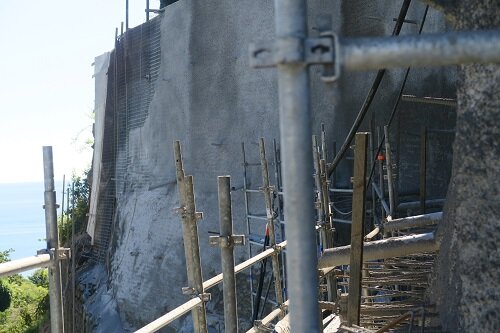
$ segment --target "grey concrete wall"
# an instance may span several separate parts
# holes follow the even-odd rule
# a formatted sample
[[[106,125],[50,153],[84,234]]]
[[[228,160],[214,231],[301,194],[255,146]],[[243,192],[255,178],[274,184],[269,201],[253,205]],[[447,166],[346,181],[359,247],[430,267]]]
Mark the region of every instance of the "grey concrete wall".
[[[248,0],[241,1],[225,0],[206,2],[182,0],[167,7],[162,19],[161,34],[162,64],[147,117],[142,125],[128,130],[126,146],[116,153],[128,157],[116,159],[127,163],[116,167],[126,169],[122,194],[117,197],[116,219],[109,268],[109,289],[117,303],[118,311],[125,325],[131,329],[141,327],[187,300],[181,293],[181,287],[187,286],[185,270],[180,218],[173,212],[178,203],[172,145],[175,139],[182,142],[186,174],[193,174],[198,211],[204,212],[204,220],[200,222],[200,240],[204,280],[220,272],[219,250],[208,247],[208,231],[218,231],[217,175],[232,175],[235,233],[245,232],[240,142],[246,142],[250,161],[257,162],[257,139],[264,136],[270,150],[272,139],[279,139],[277,87],[274,69],[251,69],[248,64],[248,45],[251,41],[272,39],[274,35],[274,11],[272,2]],[[321,67],[313,67],[311,71],[313,131],[318,134],[321,121],[326,124],[328,140],[340,146],[370,86],[375,73],[344,73],[338,83],[326,85],[319,80]],[[315,19],[318,14],[332,13],[334,30],[348,36],[390,34],[399,10],[400,2],[388,1],[327,1],[309,2],[310,34],[316,36]],[[447,69],[424,69],[411,74],[408,86],[409,93],[437,95],[451,93],[454,79]],[[362,129],[367,130],[372,116],[376,125],[385,124],[403,76],[402,69],[387,73],[372,109]],[[434,113],[422,107],[405,107],[401,121],[408,125],[407,131],[421,123],[423,110],[428,124],[433,123]],[[209,324],[215,327],[221,318],[221,294],[215,287],[209,305]],[[239,292],[239,309],[241,318],[250,318],[248,289],[242,288]],[[432,11],[424,31],[437,31],[446,29],[440,14]],[[340,186],[350,187],[351,162],[344,162],[337,176]],[[424,6],[415,2],[407,16],[411,19],[420,19]],[[175,323],[167,332],[191,331],[188,320]],[[253,188],[260,186],[258,169],[251,174]],[[237,261],[245,260],[246,250],[237,249]],[[415,25],[403,28],[403,33],[416,33]],[[407,173],[415,173],[416,162],[407,166]],[[451,128],[454,120],[450,116],[449,120]],[[240,279],[246,286],[244,274]]]
[[[444,329],[451,332],[498,332],[500,328],[500,290],[496,284],[500,279],[500,254],[498,248],[500,240],[500,224],[498,220],[500,213],[500,182],[498,178],[500,171],[500,66],[497,64],[461,66],[459,70],[460,83],[457,92],[458,98],[457,131],[454,146],[453,174],[442,224],[439,225],[438,234],[442,239],[441,251],[439,256],[434,285],[431,295],[438,305]],[[462,1],[429,1],[443,10],[457,30],[500,29],[500,5],[498,1]]]

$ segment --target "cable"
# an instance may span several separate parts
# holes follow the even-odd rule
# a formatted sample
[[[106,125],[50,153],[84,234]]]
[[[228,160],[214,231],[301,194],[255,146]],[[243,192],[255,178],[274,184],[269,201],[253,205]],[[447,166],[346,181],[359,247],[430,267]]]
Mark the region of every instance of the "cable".
[[[383,69],[378,71],[371,88],[349,132],[347,137],[332,163],[328,168],[328,177],[330,177],[342,158],[343,158],[351,142],[359,128],[375,96],[386,71],[387,70]],[[400,32],[406,16],[411,0],[405,0],[402,5],[399,15],[392,33],[392,36],[397,36]]]
[[[254,306],[253,315],[253,321],[257,320],[259,312],[261,296],[262,296],[262,292],[266,270],[268,256],[261,261],[260,271],[259,282],[256,294],[256,298]],[[266,232],[264,241],[263,250],[264,252],[269,243],[269,231],[267,225],[266,226]]]
[[[410,71],[410,67],[408,67],[405,74],[397,99],[391,112],[387,126],[390,128],[391,125],[397,111],[407,80]],[[429,6],[427,5],[425,9],[421,24],[419,29],[418,36],[422,33],[428,12]],[[367,189],[371,182],[375,169],[376,161],[374,161],[371,167],[371,169],[367,184]],[[378,156],[380,153],[385,140],[385,133],[382,137],[376,152],[375,156]]]

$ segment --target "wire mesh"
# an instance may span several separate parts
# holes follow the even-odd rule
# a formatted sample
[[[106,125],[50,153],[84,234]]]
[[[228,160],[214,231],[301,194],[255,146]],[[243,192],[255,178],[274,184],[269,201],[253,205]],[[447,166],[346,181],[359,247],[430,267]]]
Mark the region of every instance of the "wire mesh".
[[[141,127],[147,118],[149,107],[155,91],[155,84],[158,78],[161,59],[160,34],[160,17],[156,17],[135,28],[130,29],[118,38],[115,43],[115,48],[111,55],[110,63],[108,71],[108,82],[105,115],[105,125],[103,143],[101,184],[99,193],[92,259],[101,263],[105,262],[109,251],[116,218],[116,210],[117,202],[126,189],[132,163],[128,139],[131,131]],[[134,182],[148,182],[147,172],[134,172]]]

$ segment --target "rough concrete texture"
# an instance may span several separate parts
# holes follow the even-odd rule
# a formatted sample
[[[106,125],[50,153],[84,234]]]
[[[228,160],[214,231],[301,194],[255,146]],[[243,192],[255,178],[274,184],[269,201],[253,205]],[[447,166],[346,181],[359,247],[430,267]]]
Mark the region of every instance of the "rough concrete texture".
[[[458,105],[456,140],[454,144],[454,154],[452,176],[443,223],[439,226],[439,234],[442,239],[442,243],[433,295],[438,303],[443,327],[449,332],[500,332],[500,290],[497,285],[500,280],[500,254],[498,247],[500,240],[500,225],[498,221],[500,214],[500,139],[500,65],[471,65],[459,67],[460,84],[457,91]],[[496,1],[462,1],[433,1],[444,9],[448,17],[458,30],[491,29],[500,27],[500,3]]]
[[[246,142],[249,162],[257,162],[258,150],[256,143],[259,137],[264,137],[270,151],[272,139],[279,138],[277,89],[275,69],[251,69],[248,64],[248,44],[252,41],[273,39],[274,33],[274,11],[272,2],[223,0],[212,2],[181,0],[169,6],[163,15],[161,31],[162,55],[161,71],[144,125],[128,131],[128,157],[127,166],[124,193],[117,198],[116,226],[109,270],[109,289],[113,296],[124,324],[129,329],[136,329],[188,300],[181,293],[181,288],[187,285],[184,261],[180,217],[173,212],[178,203],[173,154],[173,141],[181,139],[186,173],[194,175],[197,210],[204,212],[204,220],[199,223],[199,231],[204,280],[220,272],[219,250],[208,246],[208,231],[218,231],[217,175],[232,175],[235,233],[245,233],[242,169],[240,143]],[[329,141],[341,144],[371,84],[373,73],[344,73],[338,85],[326,85],[319,80],[320,66],[311,69],[313,132],[318,133],[320,123],[325,122]],[[392,1],[363,1],[343,2],[328,1],[310,2],[309,15],[310,35],[317,35],[315,19],[318,14],[332,13],[335,30],[346,36],[390,35],[401,3]],[[413,72],[407,86],[410,93],[421,95],[429,93],[434,96],[451,91],[455,79],[447,70],[427,70]],[[403,76],[402,69],[387,73],[372,108],[375,112],[367,117],[363,130],[367,129],[371,116],[378,125],[385,124]],[[211,290],[212,300],[208,305],[210,326],[214,328],[221,324],[222,295],[217,287]],[[240,288],[238,304],[242,330],[250,317],[248,289]],[[441,16],[432,10],[424,31],[440,31],[446,29]],[[337,175],[340,186],[350,186],[351,166],[347,161]],[[175,323],[164,332],[192,331],[189,319]],[[419,123],[423,107],[403,109],[412,122]],[[425,7],[415,2],[410,9],[408,19],[420,19]],[[251,188],[260,187],[260,169],[251,171]],[[246,258],[246,249],[238,248],[236,253],[237,263]],[[405,25],[402,33],[416,33],[415,25]],[[239,286],[247,285],[247,275],[239,275]],[[265,213],[263,201],[254,214]],[[434,114],[426,113],[427,121],[432,122]],[[423,87],[422,82],[432,82],[433,87]]]
[[[111,264],[111,282],[123,320],[132,328],[140,327],[186,301],[188,297],[181,295],[181,287],[187,286],[180,219],[173,209],[178,206],[173,149],[173,140],[181,140],[186,173],[194,175],[197,208],[204,213],[204,220],[199,223],[199,232],[204,278],[209,278],[220,272],[219,250],[208,246],[208,231],[218,231],[217,175],[232,174],[232,187],[242,189],[242,177],[240,142],[247,142],[249,150],[258,150],[254,144],[259,137],[265,137],[269,148],[273,138],[278,138],[277,90],[274,70],[254,70],[248,66],[248,44],[254,40],[273,39],[274,24],[272,3],[249,1],[240,2],[222,1],[207,3],[192,1],[180,1],[168,7],[162,19],[162,59],[161,72],[147,118],[143,126],[129,133],[129,155],[132,160],[127,171],[127,191],[118,202],[118,221],[116,233],[116,245]],[[243,195],[241,191],[233,192],[235,233],[244,233]],[[210,312],[209,325],[216,327],[221,319],[221,293],[212,290],[212,300],[208,305]],[[316,113],[320,119],[326,119],[331,110],[329,92],[324,87],[323,100],[316,104]],[[239,301],[239,311],[242,318],[250,318],[248,295],[242,294]],[[144,178],[134,170],[151,173],[152,184],[145,184],[134,180]],[[236,258],[239,263],[245,258],[245,249],[238,249]],[[184,331],[189,332],[190,319],[184,323]],[[183,323],[176,323],[171,330],[180,329]]]
[[[78,283],[84,291],[82,296],[85,303],[85,311],[90,319],[87,323],[87,330],[96,333],[123,332],[124,329],[121,318],[117,311],[117,307],[115,299],[106,286],[108,282],[106,279],[107,275],[104,271],[104,265],[94,265],[79,272]]]

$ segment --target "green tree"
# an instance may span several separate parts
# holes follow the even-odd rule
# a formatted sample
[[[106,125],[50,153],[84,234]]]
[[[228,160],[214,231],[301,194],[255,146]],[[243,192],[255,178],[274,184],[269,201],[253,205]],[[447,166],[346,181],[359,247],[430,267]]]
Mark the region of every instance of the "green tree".
[[[72,226],[73,222],[75,225],[75,232],[78,233],[82,231],[86,222],[89,205],[90,187],[88,181],[88,175],[91,170],[87,170],[80,176],[72,175],[72,184],[70,188],[70,195],[69,200],[70,204],[62,215],[58,216],[59,235],[60,243],[65,246],[68,246],[71,240]]]
[[[11,292],[9,288],[0,280],[0,312],[2,312],[6,310],[10,307],[12,298],[11,297]]]
[[[0,263],[2,263],[10,261],[10,253],[11,253],[15,250],[11,249],[7,249],[9,250],[0,251]]]
[[[37,286],[42,287],[48,289],[49,285],[48,276],[48,270],[45,268],[41,268],[37,270],[32,274],[32,275],[28,277],[29,280]]]
[[[8,286],[1,280],[0,281],[0,312],[2,312],[6,310],[10,307],[12,299],[11,292]],[[0,263],[2,263],[10,261],[10,253],[13,252],[13,249],[7,249],[9,250],[0,251]]]

